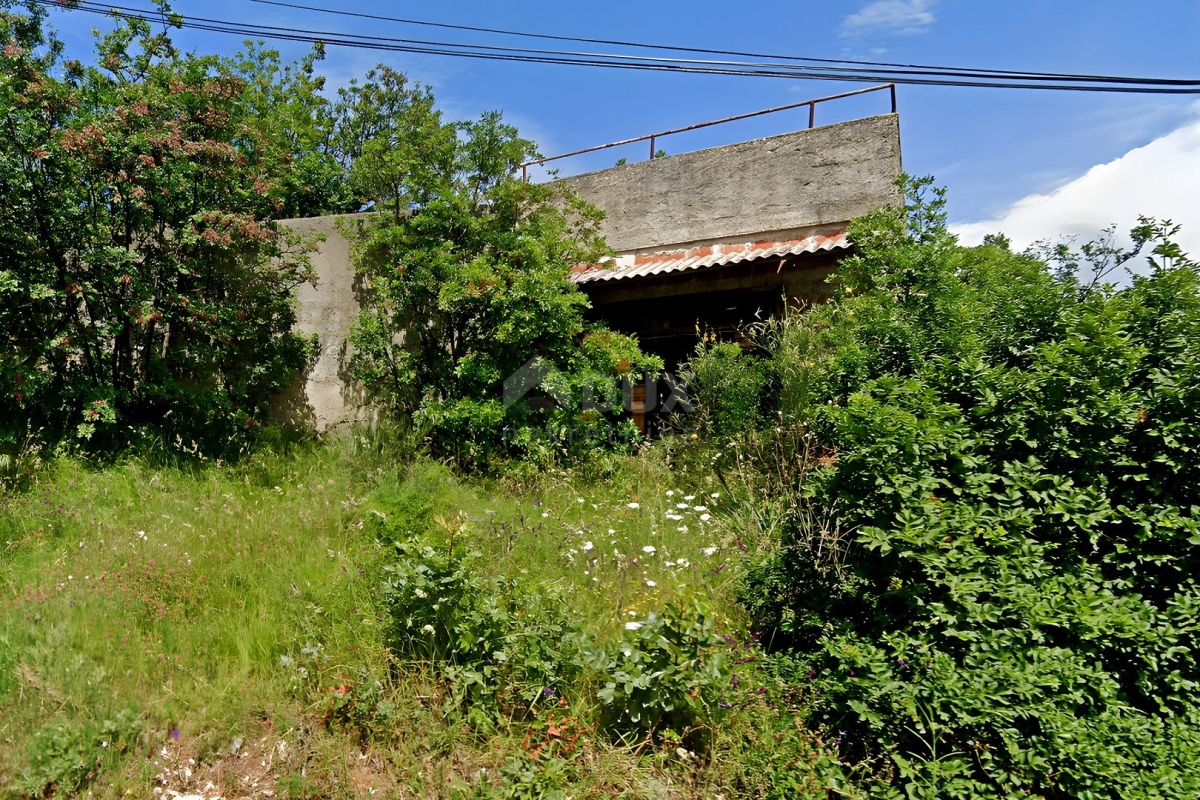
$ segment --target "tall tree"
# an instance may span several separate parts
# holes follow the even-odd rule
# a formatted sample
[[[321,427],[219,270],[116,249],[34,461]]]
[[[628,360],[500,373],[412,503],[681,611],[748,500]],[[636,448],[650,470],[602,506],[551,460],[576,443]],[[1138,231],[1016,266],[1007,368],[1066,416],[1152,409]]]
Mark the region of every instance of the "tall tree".
[[[466,123],[443,123],[428,88],[409,85],[403,76],[382,67],[343,94],[344,132],[359,151],[351,169],[351,184],[383,212],[360,222],[356,264],[368,281],[372,299],[354,335],[356,373],[381,402],[432,427],[434,448],[470,467],[485,466],[494,456],[535,451],[549,458],[578,453],[604,434],[604,411],[620,410],[619,379],[658,373],[662,362],[641,352],[635,340],[583,321],[588,299],[568,279],[573,265],[596,262],[608,251],[597,229],[602,214],[559,186],[527,183],[518,177],[520,164],[536,156],[536,147],[493,112]],[[554,402],[537,405],[502,402],[503,382],[534,361],[537,389],[553,394]]]
[[[290,292],[310,277],[301,243],[287,239],[272,220],[337,204],[340,166],[316,147],[327,117],[309,61],[281,72],[276,54],[254,47],[234,61],[181,53],[168,36],[177,19],[163,2],[161,31],[143,21],[118,18],[113,31],[98,38],[95,66],[64,58],[63,46],[46,27],[46,12],[38,3],[4,0],[0,4],[0,102],[5,130],[0,140],[0,426],[10,438],[32,427],[53,437],[74,431],[99,443],[123,441],[134,428],[215,448],[236,444],[261,421],[268,399],[288,383],[305,361],[307,343],[291,331],[294,319]]]

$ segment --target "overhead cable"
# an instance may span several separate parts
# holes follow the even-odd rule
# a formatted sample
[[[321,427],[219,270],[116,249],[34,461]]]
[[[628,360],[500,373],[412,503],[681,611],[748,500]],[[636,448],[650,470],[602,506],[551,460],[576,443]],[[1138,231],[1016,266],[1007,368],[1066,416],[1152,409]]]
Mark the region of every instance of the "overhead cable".
[[[550,64],[677,73],[866,82],[887,82],[920,85],[1158,94],[1200,94],[1200,81],[1181,81],[1173,79],[1113,78],[1114,84],[1102,77],[1064,76],[1053,78],[1045,74],[1004,73],[1006,77],[990,76],[982,72],[962,73],[937,71],[868,69],[857,67],[820,67],[788,63],[654,57],[625,54],[534,49],[410,39],[248,23],[200,17],[182,18],[182,25],[190,29],[256,38],[301,42],[357,49],[526,63]],[[114,6],[88,0],[74,3],[67,9],[55,0],[36,0],[46,7],[162,23],[165,16],[158,10],[124,6]]]
[[[844,59],[836,59],[716,49],[537,33],[421,20],[327,8],[278,0],[249,0],[259,4],[315,12],[344,17],[376,20],[404,24],[536,39],[610,45],[631,48],[716,55],[734,56],[797,62],[892,68],[929,74],[935,74],[991,77],[1018,76],[1025,80],[1052,80],[1121,83],[1140,83],[1195,86],[1200,84],[1197,80],[1130,77],[938,66]]]

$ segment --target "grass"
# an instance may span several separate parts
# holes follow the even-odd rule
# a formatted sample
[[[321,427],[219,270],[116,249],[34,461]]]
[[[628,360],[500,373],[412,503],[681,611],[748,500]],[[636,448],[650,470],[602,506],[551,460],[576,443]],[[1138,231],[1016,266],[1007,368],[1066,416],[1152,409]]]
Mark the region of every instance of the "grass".
[[[426,460],[396,464],[358,439],[257,454],[232,465],[154,466],[136,459],[101,468],[72,459],[55,462],[29,489],[0,499],[0,795],[150,796],[155,790],[215,796],[356,797],[542,796],[569,787],[571,796],[737,796],[775,772],[824,798],[829,756],[802,724],[803,700],[771,693],[731,712],[704,758],[672,746],[634,748],[602,733],[592,684],[579,684],[563,694],[566,707],[554,720],[505,717],[485,725],[446,706],[443,680],[435,665],[396,662],[388,651],[380,589],[382,566],[395,558],[388,535],[455,535],[480,552],[489,574],[521,576],[531,587],[555,587],[573,618],[599,641],[619,636],[627,620],[696,594],[714,604],[720,629],[736,632],[742,619],[729,597],[741,553],[735,533],[722,523],[723,490],[705,477],[690,481],[679,475],[666,451],[604,462],[587,473],[559,472],[528,481],[467,481]],[[577,736],[566,753],[556,732],[565,718]],[[561,757],[545,758],[536,742],[553,740]]]

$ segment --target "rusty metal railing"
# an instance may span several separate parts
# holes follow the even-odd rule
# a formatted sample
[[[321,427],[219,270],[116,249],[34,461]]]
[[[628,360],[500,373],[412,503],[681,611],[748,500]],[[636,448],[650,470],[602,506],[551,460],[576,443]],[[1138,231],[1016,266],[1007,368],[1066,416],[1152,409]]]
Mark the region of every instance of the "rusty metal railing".
[[[808,107],[808,129],[815,127],[815,112],[817,104],[868,93],[886,90],[890,93],[891,112],[895,114],[897,107],[895,83],[888,83],[861,89],[727,117],[586,148],[566,153],[532,160],[521,164],[523,180],[528,181],[528,171],[529,167],[588,153],[648,140],[650,144],[650,160],[655,159],[657,139],[670,135],[797,108]]]

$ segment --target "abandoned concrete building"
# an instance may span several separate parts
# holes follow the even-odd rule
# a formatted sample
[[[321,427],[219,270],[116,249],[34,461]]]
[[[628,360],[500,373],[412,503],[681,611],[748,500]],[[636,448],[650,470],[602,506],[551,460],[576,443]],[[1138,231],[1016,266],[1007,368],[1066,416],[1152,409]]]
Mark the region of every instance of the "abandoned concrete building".
[[[621,331],[636,334],[646,349],[663,357],[670,369],[695,348],[697,329],[729,335],[759,316],[778,312],[783,303],[811,304],[827,297],[826,278],[852,246],[845,233],[850,220],[900,199],[894,180],[902,172],[898,118],[893,93],[891,113],[823,126],[812,126],[816,102],[808,101],[809,129],[562,178],[579,195],[605,212],[602,231],[616,255],[602,264],[577,267],[571,277],[591,299],[593,315]],[[312,258],[319,284],[299,290],[299,328],[320,337],[321,353],[296,396],[308,424],[324,430],[363,416],[363,398],[347,377],[347,332],[359,314],[348,243],[339,232],[336,217],[291,220],[286,224],[300,233],[323,233],[327,238]],[[652,154],[656,138],[671,131],[627,141],[649,140]]]

